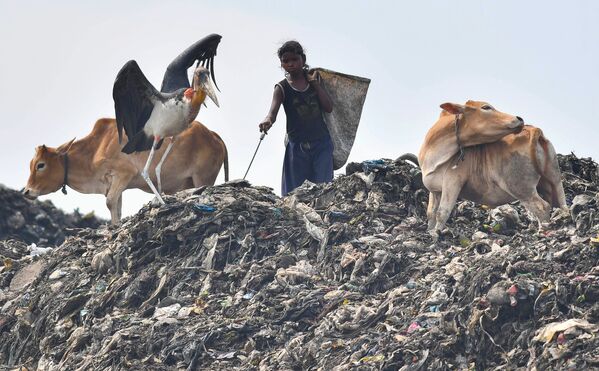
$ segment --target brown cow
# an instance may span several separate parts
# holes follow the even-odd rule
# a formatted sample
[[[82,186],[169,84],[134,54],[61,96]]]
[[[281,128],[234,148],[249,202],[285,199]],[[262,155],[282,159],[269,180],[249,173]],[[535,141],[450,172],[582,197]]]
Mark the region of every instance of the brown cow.
[[[54,192],[66,185],[81,193],[105,194],[106,203],[111,213],[111,222],[116,225],[121,219],[122,192],[127,189],[137,188],[150,193],[152,192],[142,177],[141,172],[147,159],[149,151],[134,153],[129,155],[120,151],[127,140],[119,144],[115,119],[105,118],[97,120],[91,133],[80,140],[72,140],[54,149],[43,145],[36,148],[36,153],[30,164],[30,176],[23,192],[25,196],[32,198]],[[162,184],[158,183],[165,193],[171,194],[181,190],[204,185],[213,185],[224,162],[225,180],[228,181],[228,156],[226,146],[219,136],[198,122],[194,123],[178,136],[164,165],[166,166],[162,174]],[[150,170],[152,181],[157,182],[154,176],[156,164],[153,164]],[[167,146],[163,146],[157,152],[159,159]]]
[[[469,101],[464,105],[446,103],[440,106],[444,109],[439,119],[427,134],[419,154],[419,162],[422,169],[423,183],[430,192],[427,213],[431,234],[436,237],[443,228],[458,197],[484,204],[493,207],[518,200],[539,219],[539,223],[548,219],[552,206],[567,210],[560,172],[554,148],[538,128],[524,124],[522,118],[497,111],[489,103]]]

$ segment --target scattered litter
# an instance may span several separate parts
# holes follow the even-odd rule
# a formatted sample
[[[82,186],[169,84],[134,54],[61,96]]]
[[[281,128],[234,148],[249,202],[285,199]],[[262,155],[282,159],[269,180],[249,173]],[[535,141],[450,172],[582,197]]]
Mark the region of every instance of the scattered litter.
[[[35,256],[42,255],[52,250],[52,247],[48,247],[44,248],[45,247],[39,247],[34,243],[32,243],[32,244],[28,246],[28,248],[30,252],[30,256]]]

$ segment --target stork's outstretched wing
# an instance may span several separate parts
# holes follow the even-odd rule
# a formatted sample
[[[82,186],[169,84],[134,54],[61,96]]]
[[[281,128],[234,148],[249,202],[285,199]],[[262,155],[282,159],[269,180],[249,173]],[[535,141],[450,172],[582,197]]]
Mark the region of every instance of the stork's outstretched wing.
[[[218,89],[215,79],[214,70],[214,58],[221,36],[217,34],[211,34],[198,41],[189,47],[170,63],[165,73],[161,88],[161,92],[173,92],[182,88],[190,88],[190,83],[187,75],[187,71],[197,60],[199,64],[210,70],[212,79],[215,85]]]
[[[122,131],[123,127],[130,141],[141,129],[142,131],[154,107],[154,102],[159,101],[161,95],[146,78],[135,60],[129,60],[121,69],[117,75],[113,88],[113,97],[114,101],[119,140],[119,144],[122,139]]]

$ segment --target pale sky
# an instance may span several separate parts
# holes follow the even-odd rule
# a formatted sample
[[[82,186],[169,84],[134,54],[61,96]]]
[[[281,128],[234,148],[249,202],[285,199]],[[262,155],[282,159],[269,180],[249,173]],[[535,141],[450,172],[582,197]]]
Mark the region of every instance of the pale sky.
[[[350,161],[396,157],[406,152],[417,153],[427,130],[435,122],[443,102],[462,103],[469,99],[488,101],[502,111],[523,117],[525,122],[542,128],[559,153],[573,152],[579,156],[599,158],[599,141],[595,122],[599,112],[599,1],[432,1],[219,1],[0,1],[0,35],[1,39],[0,76],[0,114],[3,132],[0,183],[19,190],[27,183],[30,161],[37,145],[57,146],[75,137],[84,137],[98,118],[115,116],[111,90],[117,72],[127,60],[135,58],[150,81],[159,89],[167,64],[187,46],[211,32],[223,35],[215,63],[220,109],[209,102],[197,119],[221,135],[229,149],[231,178],[242,178],[260,137],[257,126],[269,109],[274,84],[284,77],[275,51],[285,40],[296,39],[305,47],[308,64],[372,79]],[[282,108],[277,121],[261,146],[248,177],[253,184],[270,186],[279,194],[284,147],[285,117]],[[109,218],[103,195],[84,195],[70,189],[66,196],[59,192],[43,197],[69,213],[75,208]],[[123,215],[132,215],[154,196],[135,189],[124,192]],[[216,183],[224,181],[222,171]]]

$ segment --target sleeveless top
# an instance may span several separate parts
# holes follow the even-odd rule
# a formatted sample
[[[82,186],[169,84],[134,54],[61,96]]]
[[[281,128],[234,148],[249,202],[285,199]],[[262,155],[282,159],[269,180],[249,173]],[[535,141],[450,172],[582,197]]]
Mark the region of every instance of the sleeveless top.
[[[295,142],[305,142],[317,140],[330,135],[324,120],[322,111],[316,90],[310,84],[305,91],[299,91],[293,88],[285,78],[277,84],[283,89],[284,97],[283,104],[287,119],[286,128],[289,140]]]

